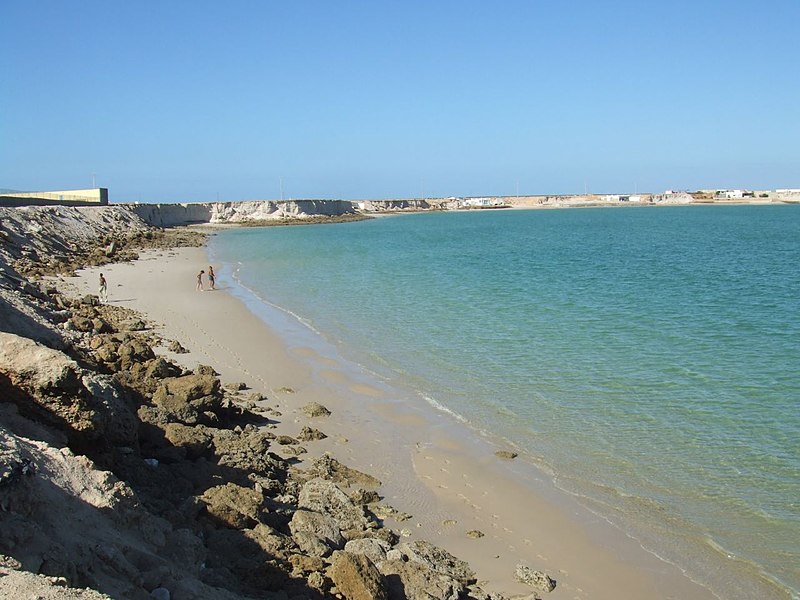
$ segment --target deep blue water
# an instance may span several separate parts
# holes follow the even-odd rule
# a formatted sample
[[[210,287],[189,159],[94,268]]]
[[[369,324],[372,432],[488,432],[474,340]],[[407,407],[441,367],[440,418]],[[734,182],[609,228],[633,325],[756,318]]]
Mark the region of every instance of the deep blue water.
[[[580,496],[588,506],[638,537],[648,547],[714,583],[719,561],[730,555],[746,567],[741,571],[777,581],[787,589],[800,589],[800,206],[740,206],[508,211],[421,214],[334,225],[231,230],[215,236],[210,248],[216,260],[262,298],[302,318],[352,360],[462,417],[474,428],[508,440],[553,475],[560,487]]]

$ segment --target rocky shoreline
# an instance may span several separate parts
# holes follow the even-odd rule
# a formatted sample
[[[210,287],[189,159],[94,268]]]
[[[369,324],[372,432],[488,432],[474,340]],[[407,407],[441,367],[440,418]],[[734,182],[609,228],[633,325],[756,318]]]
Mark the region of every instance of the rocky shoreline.
[[[181,352],[180,341],[160,338],[143,316],[122,307],[100,304],[96,296],[67,297],[45,276],[69,273],[82,266],[136,259],[140,249],[203,244],[202,233],[155,229],[125,208],[29,207],[24,209],[0,209],[0,391],[0,595],[12,597],[172,599],[209,598],[485,599],[502,597],[482,591],[469,564],[426,541],[405,541],[391,526],[403,518],[381,500],[379,480],[346,466],[329,454],[304,462],[305,446],[335,432],[325,431],[327,409],[319,404],[305,405],[302,433],[294,438],[273,432],[282,417],[269,398],[249,390],[247,382],[223,385],[212,365],[189,370],[157,354],[159,346]],[[520,565],[516,577],[532,586],[527,598],[540,598],[556,585],[547,575]]]

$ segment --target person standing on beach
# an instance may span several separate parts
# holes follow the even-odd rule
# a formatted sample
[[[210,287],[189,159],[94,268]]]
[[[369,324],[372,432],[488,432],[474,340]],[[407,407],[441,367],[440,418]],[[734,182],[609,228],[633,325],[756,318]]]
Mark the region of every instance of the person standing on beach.
[[[211,290],[215,290],[215,272],[214,274],[213,266],[209,266],[208,278],[209,280],[210,288]]]
[[[108,300],[107,291],[107,282],[103,274],[100,272],[99,281],[99,297],[101,302],[105,304]]]
[[[203,291],[203,284],[202,277],[203,279],[204,270],[202,270],[198,273],[197,278],[197,284],[196,289],[199,291]]]

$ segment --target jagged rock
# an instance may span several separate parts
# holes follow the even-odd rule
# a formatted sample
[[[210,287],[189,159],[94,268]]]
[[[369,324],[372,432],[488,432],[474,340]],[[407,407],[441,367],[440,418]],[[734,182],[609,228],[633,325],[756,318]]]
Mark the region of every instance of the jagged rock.
[[[169,344],[168,349],[169,351],[178,354],[182,354],[190,352],[184,347],[182,345],[178,340],[174,340]]]
[[[380,495],[374,490],[367,490],[360,488],[353,490],[350,494],[351,499],[355,504],[363,506],[379,502],[380,500]]]
[[[466,562],[453,556],[445,550],[423,540],[417,540],[413,542],[401,544],[396,548],[407,560],[424,564],[432,570],[446,575],[466,586],[475,582],[475,574]]]
[[[148,363],[145,373],[145,377],[151,379],[164,379],[170,377],[177,377],[180,373],[180,368],[162,357],[157,357]]]
[[[111,325],[104,320],[100,318],[93,318],[92,321],[92,329],[93,333],[98,334],[102,334],[109,333],[113,331]]]
[[[556,581],[552,579],[546,574],[540,571],[536,571],[527,566],[522,564],[517,564],[515,572],[515,578],[520,582],[528,585],[538,590],[546,592],[551,592],[556,586]]]
[[[107,375],[94,374],[84,376],[82,380],[83,386],[92,395],[89,403],[98,415],[94,422],[99,434],[103,435],[111,445],[122,446],[136,445],[138,438],[138,421],[135,414],[126,402],[112,377]]]
[[[191,460],[210,455],[213,444],[213,436],[205,427],[201,426],[190,427],[179,423],[169,423],[164,428],[164,436],[167,441],[175,447],[184,449],[186,453],[186,457]]]
[[[261,495],[254,490],[230,483],[210,488],[203,493],[201,500],[205,503],[208,514],[212,516],[217,523],[232,529],[244,529],[253,527],[262,520],[264,515],[267,511]]]
[[[81,387],[78,374],[78,364],[62,352],[48,348],[30,339],[21,337],[11,333],[0,332],[0,372],[6,375],[14,386],[27,387],[37,392],[65,395],[76,394]]]
[[[471,531],[467,531],[466,535],[471,538],[474,539],[478,539],[484,537],[484,533],[478,530],[469,530]]]
[[[316,402],[312,402],[302,407],[303,412],[309,417],[319,417],[330,416],[331,412],[324,406]]]
[[[199,365],[195,371],[197,375],[201,375],[211,377],[218,377],[220,374],[213,369],[213,367],[206,365]]]
[[[147,329],[146,323],[140,319],[132,319],[121,323],[121,329],[129,331],[143,331]]]
[[[308,478],[322,478],[330,480],[347,487],[354,485],[370,488],[375,488],[380,487],[381,481],[372,476],[346,466],[328,454],[327,453],[313,461],[312,465],[307,469],[305,473]]]
[[[299,554],[294,554],[288,559],[293,568],[292,573],[298,576],[305,576],[310,573],[324,570],[325,566],[325,561],[321,558],[317,556],[310,556]]]
[[[388,600],[458,600],[461,596],[465,589],[463,584],[445,574],[435,571],[425,564],[420,562],[397,559],[388,559],[378,564],[379,571],[385,577],[388,584]]]
[[[292,553],[297,552],[298,548],[297,544],[293,538],[277,531],[271,527],[262,523],[258,523],[254,528],[244,530],[243,535],[255,543],[265,552],[270,556],[279,557],[284,557]]]
[[[338,551],[333,555],[331,567],[328,572],[338,592],[342,594],[347,600],[386,600],[387,596],[386,583],[375,565],[364,555],[351,553],[344,551]]]
[[[155,354],[150,346],[142,340],[138,338],[134,338],[121,344],[117,350],[120,362],[121,369],[130,369],[135,363],[142,363],[155,358]]]
[[[74,330],[82,332],[89,332],[93,331],[93,324],[91,319],[81,316],[77,315],[68,320]]]
[[[317,429],[306,426],[304,426],[301,431],[297,438],[300,441],[316,441],[321,440],[327,438],[327,435]]]
[[[370,559],[375,565],[386,559],[387,553],[391,548],[390,544],[383,540],[372,538],[363,538],[348,541],[343,548],[346,552],[363,555]]]
[[[400,511],[389,505],[381,504],[377,504],[370,507],[371,512],[377,517],[381,519],[392,518],[396,521],[403,522],[411,519],[412,515]]]
[[[298,503],[299,508],[307,509],[331,516],[335,521],[342,532],[355,531],[359,532],[377,526],[374,522],[368,519],[362,507],[357,505],[333,482],[318,478],[304,484],[299,494]]]
[[[497,457],[507,459],[513,459],[517,457],[518,453],[512,451],[502,450],[500,451],[496,451],[495,454]]]
[[[210,376],[192,374],[184,376],[164,379],[152,398],[154,404],[171,414],[177,420],[188,425],[192,425],[202,422],[206,412],[216,414],[221,409],[222,397],[218,379]]]
[[[295,512],[289,524],[290,530],[296,542],[305,553],[314,556],[326,556],[334,549],[341,549],[345,542],[337,523],[330,515],[308,510],[299,509]]]

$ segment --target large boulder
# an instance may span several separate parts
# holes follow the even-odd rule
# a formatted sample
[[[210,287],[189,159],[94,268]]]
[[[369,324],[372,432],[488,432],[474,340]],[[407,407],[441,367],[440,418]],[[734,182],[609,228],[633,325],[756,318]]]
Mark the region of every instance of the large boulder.
[[[295,511],[289,524],[290,530],[296,542],[305,553],[314,556],[328,556],[332,550],[342,548],[345,541],[337,523],[330,515],[303,509]]]
[[[371,562],[375,564],[379,563],[387,558],[387,552],[391,549],[391,545],[386,541],[374,538],[362,538],[351,540],[346,543],[344,549],[347,553],[362,555],[368,558]]]
[[[212,376],[193,374],[181,377],[169,378],[163,380],[153,396],[153,403],[158,407],[166,411],[177,421],[189,425],[194,425],[208,419],[207,413],[217,414],[221,407],[222,397],[219,380]]]
[[[344,551],[338,551],[333,555],[332,564],[328,573],[338,592],[348,600],[386,600],[387,596],[386,583],[381,574],[372,562],[364,555],[354,554]]]
[[[117,384],[108,376],[84,372],[75,361],[62,352],[41,345],[30,339],[6,333],[0,333],[0,391],[5,399],[16,403],[21,414],[35,417],[45,423],[69,430],[71,439],[84,445],[90,443],[95,450],[107,445],[131,446],[136,444],[138,426],[135,414],[124,398]]]
[[[388,600],[458,600],[466,589],[463,584],[445,574],[438,572],[421,562],[398,559],[391,559],[379,563],[378,567],[380,572],[386,579],[388,586]]]
[[[341,531],[345,533],[345,537],[362,537],[358,535],[347,536],[348,532],[359,533],[378,526],[375,522],[368,519],[362,506],[356,505],[334,482],[318,478],[306,482],[301,489],[298,500],[298,507],[328,515],[334,519]]]
[[[475,582],[475,574],[467,562],[457,558],[446,551],[429,542],[422,540],[417,540],[410,543],[405,543],[398,545],[395,551],[401,553],[404,560],[422,564],[434,571],[445,575],[457,581],[465,586]]]
[[[267,511],[261,495],[253,489],[247,488],[231,483],[208,488],[200,498],[205,503],[208,514],[219,524],[232,529],[245,529],[253,527],[262,520]]]
[[[32,392],[57,396],[76,394],[81,388],[78,364],[62,352],[44,346],[30,339],[9,333],[0,332],[0,372],[8,377],[13,385],[24,387]]]
[[[333,481],[341,485],[346,488],[355,485],[367,488],[375,488],[380,487],[381,481],[370,475],[349,467],[343,464],[333,457],[326,453],[313,461],[310,467],[306,470],[304,475],[307,479],[320,478]]]

